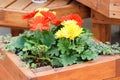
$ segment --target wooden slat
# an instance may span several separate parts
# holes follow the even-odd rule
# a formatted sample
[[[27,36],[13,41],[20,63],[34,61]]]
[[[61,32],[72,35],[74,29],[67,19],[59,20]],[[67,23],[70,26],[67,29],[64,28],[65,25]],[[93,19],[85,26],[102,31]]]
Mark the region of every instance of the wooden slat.
[[[31,0],[18,0],[6,8],[8,9],[21,10],[28,6],[31,2]]]
[[[13,11],[6,9],[8,10],[1,10],[0,13],[1,14],[0,19],[0,25],[2,25],[7,26],[12,28],[12,27],[16,28],[21,27],[23,29],[28,27],[28,20],[23,20],[22,17],[25,13],[21,11],[16,10],[18,11],[15,11],[11,10]]]
[[[51,8],[55,7],[59,7],[67,5],[67,3],[71,0],[55,0],[47,6],[45,7]]]
[[[110,0],[76,0],[79,2],[85,5],[98,12],[99,12],[104,15],[109,17],[109,8]]]
[[[91,19],[93,23],[106,24],[120,24],[120,19],[110,18],[103,15],[95,11],[92,11],[92,14]]]
[[[0,60],[0,65],[4,66],[5,70],[16,80],[32,80],[30,79],[34,77],[34,75],[31,70],[30,71],[27,67],[23,67],[22,65],[22,61],[21,63],[20,61],[15,54],[11,53],[5,53],[5,52],[0,50],[1,55],[2,54],[4,54],[5,57],[4,60]]]
[[[115,78],[105,79],[106,80],[120,80],[120,77],[113,77]]]
[[[90,9],[87,7],[75,1],[73,1],[73,2],[67,5],[57,7],[53,7],[52,9],[52,7],[49,9],[55,11],[58,17],[60,17],[71,14],[79,14],[82,18],[86,18],[90,17]]]
[[[13,78],[6,70],[1,64],[0,66],[0,80],[15,80]]]
[[[109,10],[110,8],[109,14],[110,18],[113,18],[120,19],[120,0],[110,0],[110,6]]]
[[[27,11],[32,11],[38,8],[40,8],[45,7],[50,4],[53,0],[49,0],[43,4],[40,4],[34,3],[31,4],[23,10]]]
[[[116,62],[116,69],[115,73],[116,71],[116,76],[111,78],[105,79],[103,80],[120,80],[120,56],[118,55],[116,55],[116,59],[117,57]]]
[[[116,58],[111,56],[102,56],[101,58],[100,56],[98,60],[97,60],[82,64],[77,64],[75,65],[62,68],[59,69],[55,71],[52,70],[43,72],[35,73],[37,77],[38,80],[48,80],[46,79],[53,80],[103,80],[108,78],[115,77],[115,70],[116,66],[115,64]],[[35,79],[34,79],[32,80],[37,80]]]
[[[120,80],[120,56],[118,56],[118,59],[116,61],[116,77],[119,77]]]
[[[16,1],[17,0],[0,0],[0,8],[4,8]]]

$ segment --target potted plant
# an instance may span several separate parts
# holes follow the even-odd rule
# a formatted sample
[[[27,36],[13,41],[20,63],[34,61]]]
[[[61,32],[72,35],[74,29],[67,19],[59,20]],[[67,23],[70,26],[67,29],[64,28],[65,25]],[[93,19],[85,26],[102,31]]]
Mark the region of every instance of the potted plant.
[[[105,44],[96,40],[92,37],[94,35],[93,34],[89,32],[89,30],[82,27],[82,21],[81,17],[77,14],[71,14],[63,17],[59,19],[57,19],[56,13],[53,11],[49,11],[49,9],[43,8],[44,9],[39,8],[23,17],[25,20],[26,18],[30,19],[29,26],[30,24],[30,30],[26,31],[18,36],[16,37],[9,37],[11,36],[3,37],[1,39],[1,44],[2,48],[0,51],[1,55],[4,56],[3,61],[1,58],[0,63],[0,74],[4,74],[0,77],[3,80],[48,80],[46,79],[55,80],[90,80],[88,79],[95,80],[101,80],[118,76],[119,72],[115,72],[118,66],[119,58],[119,56],[111,56],[110,55],[114,55],[116,53],[120,53],[120,49],[119,44],[115,44],[111,45],[112,44],[108,43]],[[109,56],[100,56],[100,58],[99,59],[99,55],[109,55]],[[8,77],[4,77],[5,74]],[[7,51],[11,51],[12,52],[7,52]]]

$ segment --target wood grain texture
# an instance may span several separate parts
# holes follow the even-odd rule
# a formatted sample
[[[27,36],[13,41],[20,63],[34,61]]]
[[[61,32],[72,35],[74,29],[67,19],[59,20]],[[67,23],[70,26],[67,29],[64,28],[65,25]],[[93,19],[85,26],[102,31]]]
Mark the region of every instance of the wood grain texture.
[[[106,16],[109,16],[109,8],[110,0],[76,0],[79,2],[83,4],[96,11]]]
[[[91,19],[93,23],[106,24],[118,24],[119,26],[120,22],[120,19],[110,18],[103,15],[93,10],[90,12],[92,12]]]
[[[105,79],[106,80],[120,80],[120,77],[113,77],[115,78]]]
[[[95,37],[99,40],[103,42],[111,41],[111,26],[108,24],[104,24],[92,23],[92,31],[95,35]]]
[[[71,0],[55,0],[52,2],[47,6],[45,7],[49,8],[53,7],[51,8],[55,7],[59,7],[67,5],[67,3]]]
[[[48,6],[51,2],[52,4],[53,0],[49,0],[43,4],[40,4],[32,3],[23,10],[26,11],[32,11],[38,8],[42,8]]]
[[[89,18],[90,16],[90,9],[87,7],[75,1],[71,2],[73,3],[67,5],[55,7],[51,7],[50,10],[54,11],[58,14],[57,15],[59,18],[66,15],[73,14],[78,14],[83,18]]]
[[[31,0],[16,0],[15,2],[7,7],[7,9],[19,10],[23,10],[25,8],[31,3],[32,3]]]
[[[12,10],[6,9],[8,10],[4,9],[2,10],[0,10],[1,17],[0,18],[0,25],[13,28],[21,28],[22,26],[23,29],[28,27],[28,20],[24,20],[23,21],[22,16],[26,14],[25,13],[21,11],[17,10]]]
[[[100,80],[112,77],[116,76],[115,75],[115,58],[113,57],[101,57],[97,60],[88,62],[89,63],[79,64],[75,65],[66,67],[59,69],[57,70],[59,71],[53,72],[54,71],[49,72],[37,73],[36,74],[38,77],[37,79],[44,80],[50,79],[51,80],[90,80],[88,79],[95,80]],[[44,76],[39,77],[41,75],[42,75]],[[44,75],[45,73],[47,75]],[[68,75],[70,76],[65,76]]]
[[[120,63],[119,65],[120,61],[120,56],[118,56],[118,59],[116,61],[116,77],[119,77],[120,80]]]
[[[0,65],[0,80],[14,80],[14,79],[7,71],[3,66],[4,65]]]
[[[5,0],[7,1],[3,0],[0,0],[0,8],[5,8],[16,1],[17,0]]]
[[[5,72],[4,70],[3,75],[6,75],[7,73],[11,75],[10,76],[14,78],[14,80],[30,80],[33,76],[34,78],[34,74],[32,74],[32,72],[27,68],[22,67],[22,62],[20,62],[20,61],[16,56],[15,54],[9,53],[5,53],[5,52],[0,50],[0,52],[2,55],[3,53],[5,57],[4,60],[0,60],[0,65],[4,66]]]
[[[110,0],[110,4],[109,13],[110,18],[120,19],[120,0]]]
[[[76,0],[79,2],[85,5],[98,12],[106,16],[107,17],[111,18],[120,19],[120,0]]]
[[[102,16],[98,13],[96,11],[92,10],[91,12],[92,16],[91,14],[92,24],[92,31],[95,35],[95,37],[99,40],[103,42],[111,41],[111,26],[112,25],[105,23],[110,21],[111,20],[107,19],[108,21],[104,22],[106,19],[106,18]]]

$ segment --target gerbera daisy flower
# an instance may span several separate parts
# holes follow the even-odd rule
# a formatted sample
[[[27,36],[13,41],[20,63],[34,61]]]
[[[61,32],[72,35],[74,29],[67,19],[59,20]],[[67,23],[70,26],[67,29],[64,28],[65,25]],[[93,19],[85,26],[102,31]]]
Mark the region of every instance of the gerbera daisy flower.
[[[56,14],[52,13],[54,12],[49,11],[45,12],[46,11],[41,11],[41,14],[49,21],[55,20],[56,18]]]
[[[41,30],[39,31],[45,30],[49,30],[50,26],[48,24],[47,20],[43,17],[38,16],[36,17],[31,19],[30,24],[29,22],[30,28],[30,30],[34,31],[37,30]]]
[[[34,15],[39,11],[35,11],[34,9],[34,11],[23,16],[23,19],[28,19],[34,17]]]
[[[81,18],[78,14],[70,14],[72,15],[64,16],[58,20],[52,23],[55,25],[59,25],[63,22],[69,20],[73,20],[77,21],[77,24],[81,27],[82,26],[82,22],[83,22]]]

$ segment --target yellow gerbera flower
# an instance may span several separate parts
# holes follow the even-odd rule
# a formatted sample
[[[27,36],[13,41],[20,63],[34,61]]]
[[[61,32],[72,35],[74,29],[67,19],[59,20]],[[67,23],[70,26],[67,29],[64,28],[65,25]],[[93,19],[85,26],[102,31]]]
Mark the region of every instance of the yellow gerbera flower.
[[[37,12],[34,17],[34,18],[38,16],[42,17],[43,15],[39,12]]]
[[[46,11],[46,12],[50,10],[47,8],[39,8],[35,10],[38,11],[35,15],[34,18],[38,16],[42,17],[43,15],[39,12],[42,11]]]
[[[51,12],[55,15],[56,15],[56,12],[54,11]]]
[[[35,10],[40,12],[41,11],[46,11],[46,12],[50,10],[47,8],[39,8]]]
[[[80,36],[83,31],[83,29],[78,26],[76,21],[72,20],[67,20],[69,21],[64,21],[62,24],[64,27],[59,30],[58,29],[58,33],[57,31],[55,35],[56,37],[57,38],[68,38],[72,40],[74,40],[75,37]]]
[[[61,25],[66,26],[72,26],[77,25],[77,22],[74,20],[69,20],[62,22]]]
[[[35,15],[34,18],[38,16],[42,17],[43,15],[39,12],[41,11],[45,11],[46,12],[50,10],[47,8],[39,8],[35,10],[38,11]],[[51,12],[56,15],[56,12],[54,11]]]

